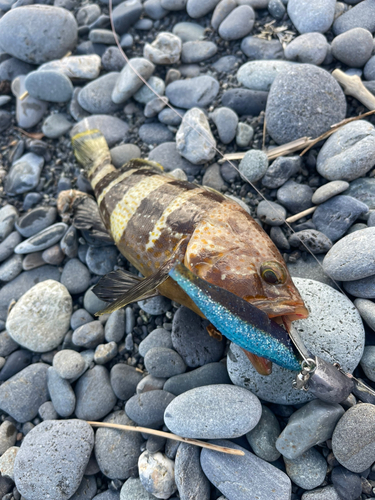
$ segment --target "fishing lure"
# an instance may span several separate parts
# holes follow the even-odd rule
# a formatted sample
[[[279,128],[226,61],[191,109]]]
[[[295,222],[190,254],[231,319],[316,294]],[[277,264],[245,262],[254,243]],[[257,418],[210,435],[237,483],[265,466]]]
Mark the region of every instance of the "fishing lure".
[[[228,292],[257,308],[268,317],[287,322],[307,317],[308,312],[289,274],[281,255],[269,237],[250,215],[233,200],[217,192],[195,184],[178,180],[165,173],[159,164],[140,159],[132,160],[118,170],[110,162],[110,154],[104,138],[99,131],[87,131],[73,137],[72,142],[77,159],[82,164],[94,190],[101,216],[94,218],[93,201],[86,196],[75,199],[75,213],[73,224],[80,229],[94,231],[97,236],[108,237],[109,233],[117,247],[127,260],[146,277],[141,280],[121,270],[115,271],[102,278],[94,290],[99,297],[111,304],[101,313],[112,312],[132,302],[144,299],[159,293],[190,308],[202,317],[208,317],[208,309],[189,296],[169,274],[176,264],[181,262],[193,273],[206,282],[218,287],[217,298]],[[285,361],[275,347],[282,345],[279,334],[273,337],[272,332],[264,336],[265,345],[273,338],[274,354],[255,346],[254,337],[248,336],[241,344],[238,336],[237,341],[245,350],[256,355],[248,355],[262,374],[270,373],[269,364],[256,356],[262,356],[284,366]],[[64,192],[59,198],[59,206],[64,205]],[[285,365],[289,367],[294,364],[289,360]],[[231,339],[228,328],[224,333]],[[219,324],[215,327],[221,331]]]

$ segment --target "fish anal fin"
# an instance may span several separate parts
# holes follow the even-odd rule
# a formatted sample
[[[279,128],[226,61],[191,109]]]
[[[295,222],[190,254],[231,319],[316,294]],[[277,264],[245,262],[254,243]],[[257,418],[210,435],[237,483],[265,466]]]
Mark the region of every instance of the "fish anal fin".
[[[252,364],[255,369],[260,375],[267,376],[271,374],[272,372],[272,362],[264,358],[254,354],[244,349],[242,349]]]

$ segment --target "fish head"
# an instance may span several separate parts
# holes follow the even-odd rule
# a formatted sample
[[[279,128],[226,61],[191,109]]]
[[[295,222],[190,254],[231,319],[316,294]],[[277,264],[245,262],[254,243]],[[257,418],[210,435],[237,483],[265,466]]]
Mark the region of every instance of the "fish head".
[[[284,260],[276,247],[265,232],[253,218],[235,202],[228,199],[222,203],[199,222],[189,242],[184,259],[185,266],[198,276],[213,284],[230,291],[263,311],[271,318],[284,317],[291,321],[308,317],[308,311],[297,289],[293,283]]]

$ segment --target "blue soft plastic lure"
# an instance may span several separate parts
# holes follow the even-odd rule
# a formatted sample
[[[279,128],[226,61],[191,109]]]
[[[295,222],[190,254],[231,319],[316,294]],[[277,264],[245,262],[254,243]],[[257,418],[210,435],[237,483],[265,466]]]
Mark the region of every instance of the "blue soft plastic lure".
[[[291,341],[286,331],[275,322],[268,318],[267,314],[234,294],[218,286],[211,284],[197,276],[180,263],[171,270],[169,274],[189,296],[195,303],[210,322],[224,335],[230,340],[244,349],[269,360],[284,368],[298,372],[301,368],[300,363],[293,350]]]

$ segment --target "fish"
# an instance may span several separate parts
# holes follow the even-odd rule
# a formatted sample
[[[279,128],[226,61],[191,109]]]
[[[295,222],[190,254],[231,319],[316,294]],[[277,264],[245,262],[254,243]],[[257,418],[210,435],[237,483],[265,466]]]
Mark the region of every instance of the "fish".
[[[98,130],[87,130],[72,137],[73,149],[78,162],[82,165],[94,191],[99,215],[94,217],[94,210],[85,196],[74,201],[76,212],[73,224],[81,230],[95,231],[97,236],[109,235],[121,253],[145,277],[141,279],[121,270],[114,271],[103,277],[93,290],[98,297],[110,303],[101,313],[110,313],[132,302],[144,299],[159,293],[191,309],[202,317],[206,317],[198,305],[169,274],[180,261],[190,271],[201,279],[239,297],[278,322],[288,323],[308,317],[308,311],[298,291],[292,281],[283,258],[270,238],[254,219],[234,200],[214,190],[190,182],[178,180],[164,171],[160,164],[142,159],[132,159],[118,170],[112,165],[109,149],[104,137]],[[251,344],[244,347],[255,367],[262,373],[270,372],[270,364],[251,354]]]

